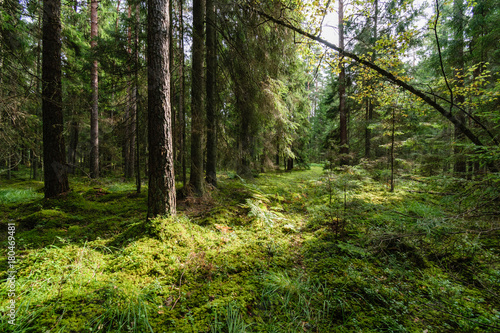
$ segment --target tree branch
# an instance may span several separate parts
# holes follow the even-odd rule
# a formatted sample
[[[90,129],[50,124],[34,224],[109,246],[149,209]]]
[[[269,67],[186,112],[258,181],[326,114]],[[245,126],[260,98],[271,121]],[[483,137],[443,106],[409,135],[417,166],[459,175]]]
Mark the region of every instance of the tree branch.
[[[425,93],[441,100],[450,104],[451,104],[451,107],[455,106],[458,110],[464,113],[470,118],[486,132],[491,138],[496,145],[500,145],[500,143],[489,129],[484,125],[473,115],[469,112],[463,108],[457,105],[453,105],[453,103],[445,98],[436,94],[432,92],[427,92]]]
[[[421,99],[440,113],[451,122],[473,143],[478,146],[484,146],[480,139],[467,127],[452,114],[428,96],[423,92],[398,78],[393,74],[369,61],[368,61],[353,53],[347,51],[323,39],[294,26],[282,20],[273,17],[258,9],[247,5],[243,5],[249,10],[280,25],[292,30],[310,39],[318,42],[336,51],[340,54],[354,60],[363,65],[374,70],[381,75],[385,77],[397,85]]]
[[[433,27],[434,32],[439,59],[442,74],[445,81],[447,87],[450,93],[450,99],[451,103],[450,108],[450,112],[452,111],[454,104],[454,100],[453,91],[450,86],[447,77],[444,67],[439,39],[437,32],[437,26],[440,14],[438,0],[436,0],[436,17],[434,23],[434,29]]]

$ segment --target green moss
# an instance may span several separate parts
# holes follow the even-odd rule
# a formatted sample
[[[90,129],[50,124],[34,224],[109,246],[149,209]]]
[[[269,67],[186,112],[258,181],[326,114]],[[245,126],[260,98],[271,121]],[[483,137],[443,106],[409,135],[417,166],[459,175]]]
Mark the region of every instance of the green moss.
[[[36,229],[47,228],[59,228],[71,223],[79,220],[79,219],[59,210],[47,209],[42,210],[32,214],[19,220],[20,226],[22,228],[28,229],[38,228]]]
[[[241,327],[250,332],[423,332],[495,332],[498,319],[500,279],[498,241],[493,232],[478,233],[473,230],[489,230],[494,220],[478,218],[458,218],[457,199],[464,203],[461,211],[473,208],[473,200],[459,193],[448,199],[411,190],[446,192],[454,182],[436,179],[402,180],[393,194],[361,168],[353,167],[326,172],[316,165],[310,170],[286,173],[263,174],[251,181],[221,176],[218,189],[203,204],[184,207],[181,201],[177,217],[146,221],[146,194],[135,195],[134,184],[104,179],[97,181],[76,178],[72,180],[72,192],[60,198],[45,200],[35,197],[5,204],[0,216],[5,221],[17,221],[16,242],[20,257],[17,275],[20,329],[26,332],[61,331],[68,332],[102,331],[117,332],[226,332],[231,327]],[[482,184],[474,183],[467,188],[481,208],[494,209],[494,189],[484,192],[486,201],[479,201]],[[27,190],[34,185],[15,181],[6,185],[13,190]],[[332,224],[332,219],[344,221],[346,229],[340,234]],[[0,307],[6,308],[7,292],[2,283]],[[1,278],[6,278],[7,259],[0,260]],[[7,323],[0,321],[0,331],[7,331]],[[6,236],[2,234],[0,239],[6,247]]]

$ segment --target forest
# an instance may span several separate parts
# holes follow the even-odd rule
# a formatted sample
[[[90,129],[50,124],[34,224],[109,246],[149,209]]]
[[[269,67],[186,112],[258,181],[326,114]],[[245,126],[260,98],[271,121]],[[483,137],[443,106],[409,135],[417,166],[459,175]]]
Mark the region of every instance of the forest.
[[[0,0],[0,289],[0,332],[411,332],[500,332],[500,0],[191,0],[42,0]]]

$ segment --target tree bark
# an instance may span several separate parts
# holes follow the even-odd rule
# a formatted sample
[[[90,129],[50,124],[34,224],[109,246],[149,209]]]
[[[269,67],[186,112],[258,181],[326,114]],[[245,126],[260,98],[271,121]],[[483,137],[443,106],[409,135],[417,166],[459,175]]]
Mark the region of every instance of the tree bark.
[[[98,64],[96,52],[98,31],[98,16],[97,12],[98,8],[98,0],[91,0],[91,43],[90,41],[93,60],[91,70],[91,89],[92,91],[91,104],[90,139],[90,144],[91,148],[90,153],[90,178],[99,178],[99,143],[98,102]]]
[[[191,128],[191,158],[190,185],[197,196],[202,196],[204,192],[203,183],[203,135],[204,129],[203,94],[203,77],[204,31],[203,27],[204,23],[205,0],[193,0],[193,34],[192,57],[192,88],[191,95],[192,99],[191,114],[192,121]]]
[[[61,5],[60,0],[45,0],[43,3],[43,26],[42,30],[43,38],[42,71],[42,108],[43,130],[44,166],[44,190],[45,198],[52,198],[69,191],[69,185],[68,181],[65,157],[65,148],[63,132],[63,123],[61,77],[62,76],[61,61],[61,26],[60,17]]]
[[[171,80],[170,89],[171,120],[172,132],[173,157],[174,163],[174,171],[175,169],[175,162],[177,159],[177,129],[178,126],[177,121],[176,105],[174,85],[175,80],[174,75],[174,55],[175,55],[173,34],[174,32],[174,24],[172,23],[169,27],[169,63],[169,68]],[[169,0],[169,13],[171,22],[174,22],[173,0]]]
[[[134,118],[132,130],[133,132],[133,138],[132,143],[135,144],[135,154],[131,155],[136,158],[131,162],[135,163],[136,189],[138,195],[141,191],[141,182],[140,161],[139,128],[139,103],[140,99],[139,90],[139,42],[140,18],[140,5],[136,3],[135,12],[135,25],[134,48],[134,110]]]
[[[207,183],[217,187],[216,165],[217,163],[217,122],[216,99],[216,72],[217,68],[216,55],[216,11],[214,3],[214,0],[206,0],[207,5],[206,46],[207,47],[206,58],[207,72],[206,83],[207,105],[206,103],[207,125],[207,141],[206,145],[207,149],[206,174]]]
[[[124,166],[124,175],[126,179],[133,178],[135,173],[136,135],[137,91],[137,86],[135,81],[136,71],[136,52],[133,53],[133,47],[135,43],[132,38],[132,24],[127,29],[127,52],[134,65],[133,71],[130,65],[128,67],[127,98],[127,103],[125,107],[124,124],[124,137],[123,144]],[[132,16],[132,5],[129,5],[127,15],[130,23]]]
[[[183,11],[183,0],[179,0],[179,54],[180,58],[179,73],[179,100],[178,109],[179,117],[178,115],[180,132],[179,139],[179,154],[180,162],[182,169],[182,178],[183,186],[186,186],[187,181],[186,162],[186,148],[185,150],[186,134],[185,107],[184,108],[185,100],[185,92],[184,59],[184,34]]]
[[[131,178],[133,174],[131,172],[131,163],[133,163],[130,154],[130,148],[131,142],[130,138],[131,126],[131,104],[133,99],[132,94],[132,82],[131,68],[129,63],[127,70],[128,72],[126,92],[127,97],[126,102],[124,115],[123,122],[123,145],[122,149],[123,161],[124,177],[127,179]],[[132,54],[132,35],[131,26],[127,26],[127,52],[129,59]],[[131,7],[129,3],[127,10],[127,14],[128,22],[130,22],[131,16]]]
[[[149,175],[148,202],[148,218],[159,216],[175,215],[176,211],[175,182],[173,156],[171,121],[170,88],[169,53],[169,41],[168,35],[170,22],[169,7],[169,0],[148,0],[148,133],[149,155],[148,171]]]

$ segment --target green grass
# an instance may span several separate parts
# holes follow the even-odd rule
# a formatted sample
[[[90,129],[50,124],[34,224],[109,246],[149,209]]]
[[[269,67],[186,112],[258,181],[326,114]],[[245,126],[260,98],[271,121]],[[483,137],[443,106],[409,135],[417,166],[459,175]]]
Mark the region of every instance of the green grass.
[[[10,189],[0,189],[0,203],[1,205],[17,203],[22,203],[32,201],[36,199],[41,199],[43,196],[43,194],[37,192],[31,188],[23,189],[14,189],[16,188]]]
[[[179,202],[179,213],[175,218],[158,219],[145,223],[146,194],[135,195],[135,184],[105,179],[94,181],[78,178],[71,180],[73,192],[59,199],[43,200],[38,190],[41,183],[14,180],[0,189],[4,209],[1,213],[3,229],[8,221],[16,223],[16,249],[19,260],[16,278],[17,327],[9,325],[5,315],[1,316],[0,331],[7,332],[377,332],[497,332],[500,320],[500,249],[496,211],[498,192],[492,181],[470,181],[458,186],[448,178],[400,179],[394,194],[362,168],[352,167],[331,172],[313,165],[310,170],[263,174],[251,181],[241,180],[228,172],[220,175],[218,190],[197,201]],[[7,290],[4,282],[0,289],[2,313],[7,311]],[[0,259],[3,282],[6,277],[7,259]],[[7,250],[7,235],[5,231],[0,237],[1,246]]]

